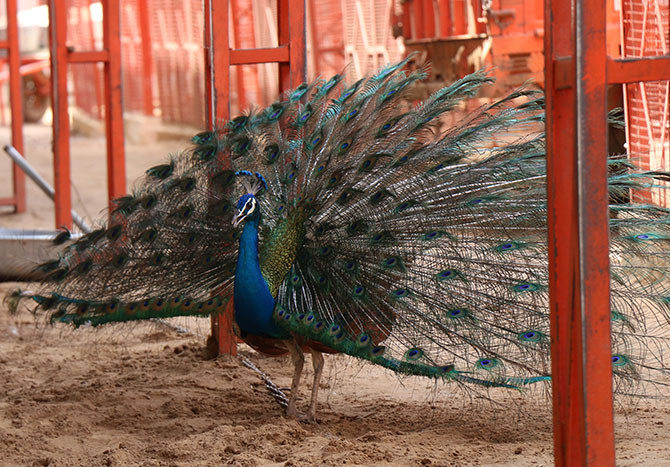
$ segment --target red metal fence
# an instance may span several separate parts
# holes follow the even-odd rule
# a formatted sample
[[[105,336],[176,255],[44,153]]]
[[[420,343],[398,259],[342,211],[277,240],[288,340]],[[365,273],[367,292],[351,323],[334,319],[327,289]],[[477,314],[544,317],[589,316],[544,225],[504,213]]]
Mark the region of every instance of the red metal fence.
[[[204,127],[205,121],[204,18],[202,0],[121,0],[121,34],[124,110],[160,115],[162,121]],[[343,53],[344,47],[341,3],[337,0],[320,1],[310,0],[309,5],[310,18],[307,25],[310,41],[312,77],[318,74],[329,75],[342,71],[344,65]],[[277,12],[274,0],[232,0],[230,9],[229,32],[231,44],[238,49],[275,46],[277,42],[276,20]],[[232,85],[231,104],[234,111],[253,105],[265,105],[277,95],[277,65],[264,64],[236,66],[231,77]],[[100,4],[98,0],[67,0],[68,45],[79,50],[93,50],[100,47],[102,37]],[[102,76],[102,69],[99,64],[74,64],[70,71],[75,105],[93,117],[100,118],[104,115]]]

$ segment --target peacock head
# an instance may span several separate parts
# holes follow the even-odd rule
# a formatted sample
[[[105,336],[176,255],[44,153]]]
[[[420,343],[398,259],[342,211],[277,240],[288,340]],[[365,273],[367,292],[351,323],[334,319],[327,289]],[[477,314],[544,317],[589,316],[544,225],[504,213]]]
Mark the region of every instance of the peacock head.
[[[232,222],[234,228],[243,223],[254,219],[258,219],[260,215],[260,211],[258,207],[258,202],[254,194],[248,193],[240,197],[237,203],[237,211],[233,217]]]
[[[250,220],[258,220],[260,216],[259,204],[256,197],[257,196],[267,191],[267,184],[264,177],[258,172],[254,173],[244,170],[240,170],[235,173],[236,176],[241,177],[245,194],[240,197],[237,203],[237,211],[233,217],[232,223],[234,227]]]

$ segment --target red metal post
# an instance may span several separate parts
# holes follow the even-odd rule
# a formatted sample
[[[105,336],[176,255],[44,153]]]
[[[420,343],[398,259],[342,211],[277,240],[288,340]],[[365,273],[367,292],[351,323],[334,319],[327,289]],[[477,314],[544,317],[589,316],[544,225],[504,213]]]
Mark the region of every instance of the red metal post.
[[[289,0],[289,58],[290,78],[287,86],[283,86],[280,81],[280,90],[282,91],[290,87],[296,87],[306,80],[306,21],[305,4],[304,0]]]
[[[242,50],[241,41],[242,36],[240,32],[241,22],[241,17],[245,14],[240,11],[238,2],[235,0],[229,0],[230,4],[230,11],[233,27],[234,47]],[[241,66],[237,66],[235,70],[236,74],[237,94],[237,105],[240,110],[248,107],[248,101],[247,103],[244,75],[244,70]]]
[[[280,46],[289,43],[289,0],[277,0],[278,44]],[[279,64],[279,86],[280,92],[290,87],[290,63],[286,62]]]
[[[206,74],[207,80],[206,84],[208,103],[208,124],[210,129],[214,128],[230,118],[229,94],[230,90],[230,65],[229,22],[229,0],[205,0],[205,28]]]
[[[120,0],[106,0],[102,2],[103,14],[103,38],[104,48],[108,55],[108,60],[104,62],[105,100],[105,119],[106,129],[107,159],[108,197],[112,209],[111,201],[126,194],[124,136],[122,90],[120,26]]]
[[[229,32],[229,0],[205,0],[205,59],[206,93],[208,113],[208,128],[212,130],[230,118],[230,55]],[[224,311],[211,317],[211,332],[219,354],[237,355],[236,339],[232,329],[234,313],[232,296]]]
[[[153,116],[153,99],[152,76],[153,63],[151,38],[150,29],[150,21],[148,9],[148,0],[138,0],[138,8],[140,31],[141,36],[143,83],[143,110],[145,115]]]
[[[607,162],[607,87],[606,6],[604,0],[582,0],[575,2],[576,49],[575,54],[577,109],[576,129],[579,196],[578,200],[580,237],[581,313],[583,348],[580,358],[584,383],[579,392],[583,395],[585,410],[584,419],[586,462],[594,466],[615,465],[614,437],[611,332],[610,278],[609,273],[609,224]]]
[[[321,68],[322,51],[319,45],[319,30],[318,23],[316,19],[316,8],[317,2],[314,0],[307,0],[309,3],[309,18],[308,18],[311,31],[312,45],[312,52],[314,67],[314,72],[318,75]]]
[[[241,29],[244,21],[251,21],[251,30],[247,31],[253,37],[253,18],[249,18],[253,13],[248,9],[252,6],[248,4],[246,9],[241,9],[237,0],[229,0],[233,26],[234,43],[235,49],[243,49],[247,47],[242,47],[243,37]],[[242,66],[236,66],[237,90],[237,105],[240,110],[248,108],[248,102],[246,92],[245,74]],[[256,88],[258,88],[258,83],[256,79]]]
[[[606,87],[605,6],[602,0],[575,1],[572,9],[561,3],[545,0],[545,66],[547,98],[547,153],[550,295],[555,465],[614,465],[613,412],[610,334],[609,263],[606,152]]]
[[[279,63],[279,85],[280,91],[296,87],[306,80],[306,28],[305,5],[304,0],[278,0],[277,6],[278,24],[278,40],[279,46],[288,45],[289,51],[289,62]]]
[[[51,63],[51,96],[53,115],[53,131],[55,210],[56,226],[72,228],[70,177],[70,144],[69,139],[70,131],[68,111],[68,102],[67,83],[68,55],[66,44],[66,10],[59,0],[49,0],[49,20]]]
[[[17,13],[17,0],[7,0],[6,4],[7,20],[7,28],[9,72],[10,100],[12,119],[11,123],[12,129],[12,145],[23,155],[23,125],[22,90],[22,81],[20,73],[20,58]],[[14,196],[13,203],[15,207],[15,213],[21,213],[26,211],[26,194],[25,175],[16,164],[12,164],[12,169]]]
[[[103,103],[104,99],[103,92],[103,87],[104,75],[101,80],[99,67],[94,65],[92,68],[93,70],[93,77],[95,88],[96,102],[98,103],[97,110],[98,119],[104,119],[103,108]],[[76,54],[81,55],[82,62],[105,61],[109,58],[105,51],[90,51],[88,52],[80,52]],[[90,50],[95,48],[95,27],[93,21],[89,20],[88,22],[89,36],[89,42],[88,46]],[[104,58],[96,58],[92,57],[88,59],[84,59],[87,53],[94,54],[99,53],[97,54],[105,53]],[[74,63],[72,52],[68,57],[69,63]]]

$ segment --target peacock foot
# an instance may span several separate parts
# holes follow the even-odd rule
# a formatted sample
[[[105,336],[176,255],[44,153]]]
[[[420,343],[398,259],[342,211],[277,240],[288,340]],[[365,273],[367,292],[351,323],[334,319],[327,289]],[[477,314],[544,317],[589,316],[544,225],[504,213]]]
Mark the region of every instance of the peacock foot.
[[[286,414],[287,418],[291,418],[301,423],[316,424],[317,420],[315,414],[311,413],[306,414],[298,411],[294,408],[287,407]]]

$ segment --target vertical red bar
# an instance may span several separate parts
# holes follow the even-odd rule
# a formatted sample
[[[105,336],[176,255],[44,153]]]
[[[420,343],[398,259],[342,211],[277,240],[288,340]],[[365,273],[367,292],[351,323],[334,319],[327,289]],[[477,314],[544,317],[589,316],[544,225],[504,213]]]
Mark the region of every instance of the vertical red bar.
[[[123,112],[122,97],[122,89],[120,27],[120,0],[102,0],[103,14],[103,44],[108,53],[108,59],[104,65],[105,97],[105,118],[107,154],[108,199],[112,208],[111,203],[113,199],[123,196],[126,192]]]
[[[279,63],[279,85],[280,91],[284,91],[290,88],[295,88],[306,80],[306,28],[305,5],[304,0],[278,0],[277,4],[278,24],[278,41],[279,45],[289,44],[289,63]]]
[[[552,357],[554,438],[555,465],[614,465],[611,356],[609,330],[610,315],[608,261],[608,230],[605,135],[606,95],[604,23],[605,7],[596,0],[576,2],[574,19],[566,5],[545,0],[545,73],[547,96],[547,148],[550,302]],[[589,9],[591,17],[587,19],[585,4]]]
[[[320,40],[318,23],[316,19],[317,10],[316,12],[317,2],[314,0],[307,0],[309,3],[309,20],[311,32],[312,44],[312,52],[314,67],[314,74],[318,76],[321,69],[321,55]]]
[[[63,227],[72,228],[70,177],[70,145],[69,138],[70,132],[68,110],[67,75],[68,61],[66,43],[66,7],[58,0],[49,0],[49,21],[51,64],[51,79],[52,91],[51,96],[53,115],[53,131],[55,210],[56,228]]]
[[[289,86],[295,88],[306,80],[306,29],[305,0],[289,0],[289,55],[290,77]]]
[[[6,4],[7,18],[7,29],[9,70],[10,102],[12,118],[12,145],[16,148],[19,153],[23,154],[23,119],[22,96],[22,80],[20,74],[20,58],[17,13],[17,0],[7,0]],[[15,213],[21,213],[26,211],[26,194],[25,175],[16,164],[12,164],[14,193],[14,197]]]
[[[439,0],[439,12],[440,34],[440,38],[446,38],[451,36],[453,31],[453,26],[451,22],[450,0]]]
[[[203,42],[204,54],[205,99],[207,116],[205,120],[209,130],[213,128],[215,120],[214,113],[215,109],[213,93],[213,62],[212,35],[211,0],[204,0],[203,4],[204,14],[204,26],[203,30],[204,38]]]
[[[148,0],[138,0],[139,14],[139,19],[142,47],[143,96],[143,110],[145,115],[153,116],[153,107],[152,70],[153,65],[152,48],[150,29],[150,24]]]
[[[229,32],[229,0],[205,0],[205,12],[206,70],[208,106],[208,123],[210,130],[230,119],[229,93],[230,89],[230,55]]]
[[[104,71],[102,78],[100,74],[100,69],[97,63],[92,63],[93,77],[93,81],[95,85],[95,92],[97,107],[97,113],[100,120],[104,119],[104,115],[103,110],[105,97],[103,92],[104,80]],[[91,50],[95,49],[95,37],[96,37],[94,20],[87,20],[88,28],[89,40],[86,46]],[[85,45],[74,38],[74,42],[80,42],[77,44],[81,47]],[[75,83],[77,81],[75,77]]]
[[[277,0],[278,44],[281,45],[289,44],[290,49],[289,18],[289,0]],[[290,82],[291,68],[290,63],[279,63],[279,89],[281,93],[291,87]]]
[[[607,82],[606,9],[605,0],[583,0],[575,2],[576,50],[575,54],[577,107],[576,129],[579,194],[578,202],[579,208],[581,300],[581,308],[583,351],[580,358],[584,383],[580,391],[584,398],[585,447],[587,464],[595,466],[614,465],[615,458],[614,443],[611,331],[610,280],[609,271],[609,213],[608,206],[607,157]]]
[[[208,114],[208,128],[212,130],[230,118],[229,94],[230,90],[230,72],[229,19],[229,0],[205,0],[205,61],[206,91]],[[211,327],[212,337],[215,341],[218,354],[237,355],[236,339],[232,329],[234,314],[234,306],[232,296],[224,311],[211,317]]]
[[[239,49],[241,48],[242,40],[242,35],[240,30],[243,13],[240,9],[237,0],[229,0],[232,18],[234,38],[234,48]],[[248,103],[246,95],[246,90],[244,72],[243,66],[237,64],[236,68],[237,88],[237,101],[238,109],[241,110],[248,108]]]
[[[289,63],[279,63],[279,85],[280,91],[284,91],[290,88],[294,88],[306,80],[306,28],[305,5],[304,0],[278,0],[277,4],[278,24],[278,41],[279,45],[289,44]]]
[[[423,19],[424,23],[423,27],[424,33],[424,37],[429,38],[435,38],[435,10],[433,4],[433,0],[421,0],[423,3]]]

